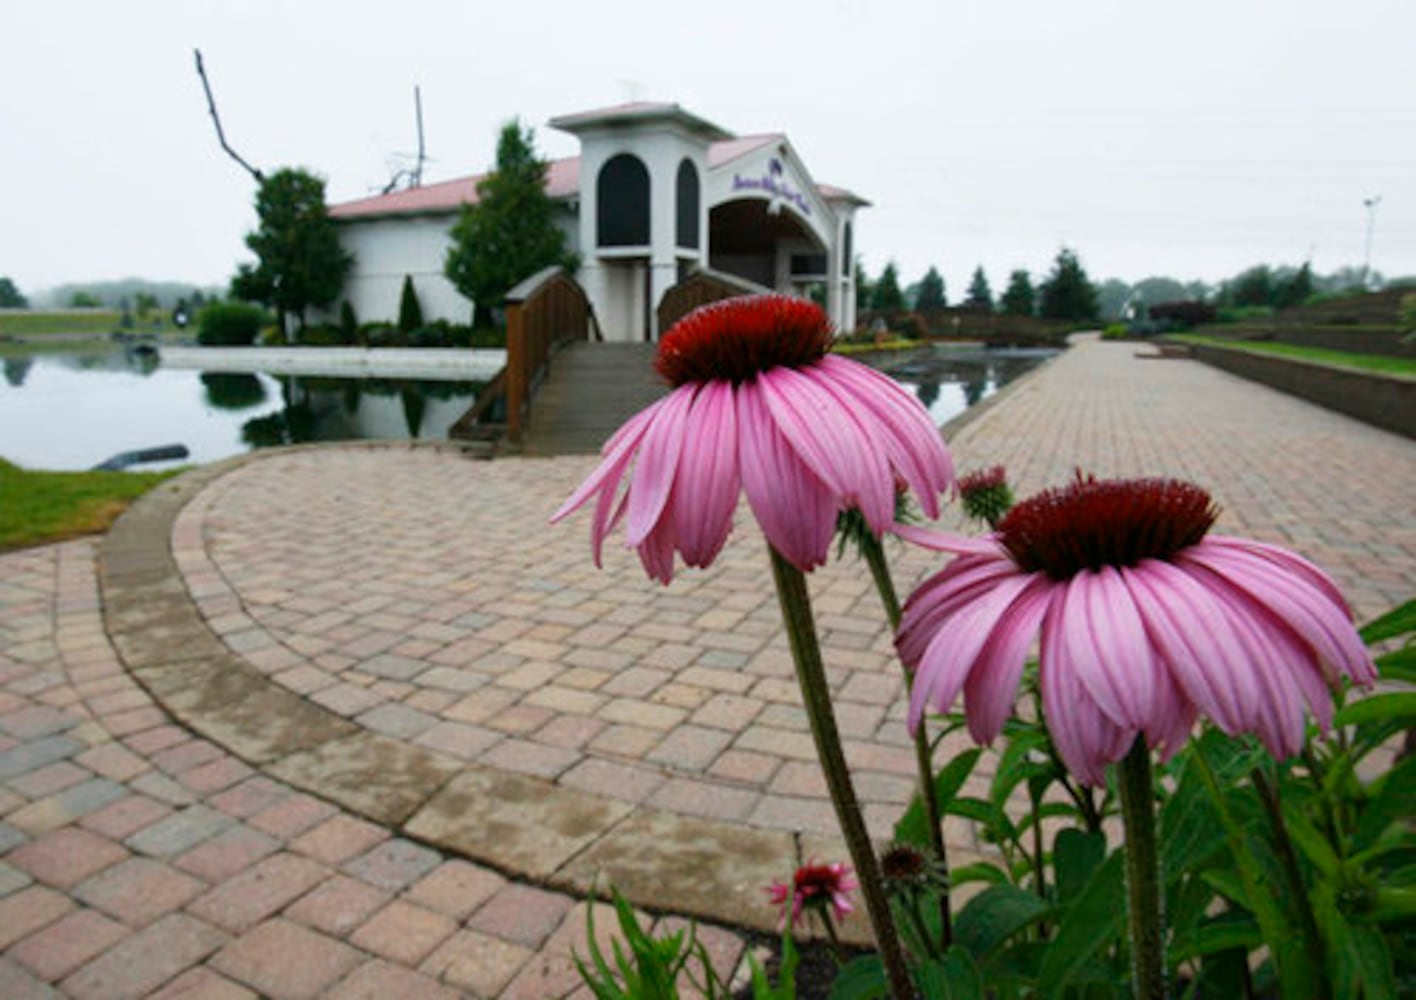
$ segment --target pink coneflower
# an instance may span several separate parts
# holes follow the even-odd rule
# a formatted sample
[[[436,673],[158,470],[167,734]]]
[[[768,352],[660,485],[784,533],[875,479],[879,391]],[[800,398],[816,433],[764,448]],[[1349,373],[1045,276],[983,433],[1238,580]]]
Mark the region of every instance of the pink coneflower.
[[[707,567],[726,543],[741,488],[770,544],[793,566],[805,572],[826,561],[839,512],[856,507],[877,536],[893,523],[897,481],[912,489],[925,513],[937,517],[939,495],[952,481],[952,464],[942,439],[923,407],[893,380],[863,365],[829,354],[832,331],[824,312],[810,301],[778,295],[734,298],[699,308],[675,325],[661,340],[655,367],[675,388],[668,396],[632,417],[604,446],[602,462],[551,519],[554,523],[594,499],[591,543],[597,566],[604,540],[622,516],[626,522],[626,542],[637,550],[648,575],[666,583],[672,578],[675,551],[690,566]],[[627,473],[632,478],[622,498],[619,488]]]
[[[902,658],[916,673],[911,695],[910,726],[917,726],[928,702],[946,711],[963,690],[970,732],[979,743],[992,742],[1011,710],[1027,654],[1040,631],[1040,685],[1046,722],[1064,762],[1081,780],[1099,786],[1106,766],[1124,757],[1140,733],[1150,747],[1173,753],[1186,740],[1198,713],[1206,716],[1228,734],[1254,733],[1277,758],[1292,756],[1304,743],[1304,705],[1325,728],[1332,720],[1331,688],[1344,676],[1364,685],[1376,680],[1375,668],[1353,627],[1347,606],[1330,578],[1303,557],[1266,543],[1207,534],[1218,513],[1203,489],[1173,480],[1098,481],[1080,476],[1071,486],[1045,491],[1013,508],[992,536],[969,540],[901,526],[901,536],[960,557],[921,586],[907,602],[896,644]]]
[[[850,868],[842,863],[820,865],[810,862],[795,870],[792,887],[780,882],[773,883],[767,890],[771,904],[782,907],[782,917],[778,927],[784,926],[787,919],[786,902],[791,899],[791,926],[796,929],[804,911],[809,908],[818,911],[825,920],[833,912],[838,921],[853,912],[854,908],[847,894],[858,887],[850,875]]]

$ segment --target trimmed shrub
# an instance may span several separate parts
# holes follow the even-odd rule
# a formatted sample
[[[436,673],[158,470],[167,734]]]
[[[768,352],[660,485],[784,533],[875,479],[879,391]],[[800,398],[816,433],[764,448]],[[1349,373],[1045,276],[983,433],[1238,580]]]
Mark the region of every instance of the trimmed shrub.
[[[422,311],[410,275],[406,275],[402,288],[398,324],[398,329],[404,333],[408,334],[424,326]]]
[[[346,299],[341,303],[339,324],[344,344],[353,345],[359,342],[359,330],[356,315],[351,303]]]
[[[1190,327],[1215,321],[1217,314],[1213,306],[1203,301],[1195,300],[1185,300],[1159,303],[1149,307],[1148,312],[1150,319],[1157,321],[1168,321],[1181,327]]]
[[[402,346],[405,340],[397,327],[387,323],[370,323],[364,325],[361,330],[365,344],[371,348],[381,348]]]
[[[199,315],[197,343],[206,346],[252,346],[266,319],[265,311],[254,305],[233,302],[229,303],[215,303],[204,308]]]
[[[354,339],[346,339],[346,335],[343,327],[332,324],[309,324],[297,334],[297,343],[304,346],[325,347],[347,346],[354,343]]]
[[[889,329],[903,339],[912,340],[920,340],[928,337],[928,329],[924,320],[918,313],[910,312],[895,316],[889,324]]]

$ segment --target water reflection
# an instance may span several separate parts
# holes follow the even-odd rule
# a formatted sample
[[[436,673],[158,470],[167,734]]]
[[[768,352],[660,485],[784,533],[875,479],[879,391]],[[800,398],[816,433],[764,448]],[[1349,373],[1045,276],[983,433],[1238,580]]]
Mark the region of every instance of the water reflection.
[[[485,389],[485,383],[255,375],[160,369],[150,354],[117,348],[101,351],[10,354],[3,359],[4,382],[0,382],[0,456],[26,467],[44,469],[88,469],[119,453],[178,443],[188,447],[192,464],[210,462],[257,448],[318,441],[442,439]],[[888,372],[916,395],[941,425],[1031,368],[1051,353],[936,350],[933,356],[900,365]]]
[[[1051,351],[1028,350],[1012,351],[981,350],[939,350],[927,357],[917,358],[887,369],[887,373],[913,392],[938,425],[942,425],[1055,354]]]
[[[465,413],[485,387],[485,383],[378,379],[315,378],[284,375],[273,380],[280,386],[282,409],[246,421],[242,426],[242,441],[255,448],[307,442],[359,439],[445,439],[452,424]]]

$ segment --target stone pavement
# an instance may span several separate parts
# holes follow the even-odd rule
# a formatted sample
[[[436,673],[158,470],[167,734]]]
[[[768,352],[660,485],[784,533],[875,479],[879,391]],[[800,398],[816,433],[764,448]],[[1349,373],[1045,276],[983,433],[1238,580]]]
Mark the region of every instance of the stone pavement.
[[[762,540],[745,509],[720,561],[659,588],[616,546],[598,571],[589,562],[586,517],[550,528],[544,520],[594,464],[585,458],[472,461],[448,448],[342,447],[284,451],[201,469],[149,495],[101,543],[77,542],[0,557],[0,997],[45,995],[46,983],[77,996],[269,994],[563,996],[576,988],[566,949],[583,938],[583,895],[598,872],[649,909],[744,927],[771,928],[760,886],[787,873],[797,855],[839,856],[767,577]],[[1219,528],[1293,546],[1326,567],[1365,619],[1416,592],[1416,444],[1190,362],[1139,358],[1147,349],[1088,341],[948,429],[961,471],[1003,461],[1020,495],[1067,479],[1076,465],[1099,474],[1178,474],[1210,488],[1224,509]],[[810,581],[847,752],[872,830],[884,837],[910,791],[913,771],[898,671],[868,578],[850,561],[818,570]],[[902,594],[936,565],[932,558],[891,546]],[[742,937],[713,926],[706,931],[725,970],[738,964]],[[956,855],[985,849],[962,822],[947,831]]]

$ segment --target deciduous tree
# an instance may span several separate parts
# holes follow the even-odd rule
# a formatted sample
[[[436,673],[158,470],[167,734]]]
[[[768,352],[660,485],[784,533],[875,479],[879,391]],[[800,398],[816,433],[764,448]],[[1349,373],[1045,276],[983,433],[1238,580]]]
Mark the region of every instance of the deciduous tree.
[[[260,179],[255,205],[260,227],[246,236],[246,244],[257,257],[256,265],[242,264],[232,282],[232,294],[239,298],[268,305],[276,310],[278,328],[287,335],[286,315],[293,314],[300,329],[304,327],[306,308],[327,306],[337,298],[354,257],[343,249],[325,203],[323,180],[300,168],[283,168]]]
[[[28,301],[8,276],[0,276],[0,308],[28,308]]]

